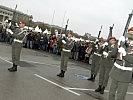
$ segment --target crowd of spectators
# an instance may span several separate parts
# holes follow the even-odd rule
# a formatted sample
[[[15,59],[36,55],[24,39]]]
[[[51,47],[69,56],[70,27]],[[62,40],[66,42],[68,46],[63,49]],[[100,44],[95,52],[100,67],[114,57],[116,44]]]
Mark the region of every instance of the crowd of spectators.
[[[62,35],[58,35],[58,37],[54,36],[56,35],[47,34],[43,34],[36,32],[34,32],[30,31],[25,40],[24,41],[23,47],[24,46],[26,48],[40,50],[48,52],[54,54],[61,55],[62,47],[63,47],[62,40],[63,36]],[[91,60],[90,59],[91,55],[93,52],[93,44],[94,46],[93,42],[92,42],[78,41],[73,40],[74,44],[73,48],[71,52],[71,56],[70,59],[73,59],[79,61],[85,62],[89,64],[91,64]],[[13,38],[12,38],[11,34],[7,33],[4,29],[0,29],[0,42],[4,42],[10,44],[13,42]]]

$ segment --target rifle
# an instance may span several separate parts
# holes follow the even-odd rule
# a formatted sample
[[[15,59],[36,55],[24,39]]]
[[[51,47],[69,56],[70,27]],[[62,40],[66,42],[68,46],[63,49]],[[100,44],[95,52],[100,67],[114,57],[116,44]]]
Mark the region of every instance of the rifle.
[[[108,43],[109,39],[112,35],[112,31],[114,26],[114,23],[113,25],[109,27],[109,34],[107,40]]]
[[[124,37],[127,32],[131,19],[133,15],[133,9],[130,15],[129,13],[129,16],[124,30],[123,35]]]
[[[125,38],[126,36],[130,22],[133,15],[133,9],[130,15],[129,13],[129,16],[124,30],[123,35]],[[119,41],[118,46],[119,44],[119,47],[127,48],[129,46],[126,40],[125,42]],[[117,59],[123,60],[122,59],[122,55],[119,53],[118,52]]]
[[[112,32],[114,25],[113,23],[113,25],[109,27],[109,34],[107,40],[108,44],[107,42],[107,45],[104,45],[104,51],[108,53],[109,49],[108,46],[109,48],[109,38],[112,37]],[[104,57],[106,58],[105,54]]]
[[[101,31],[99,31],[97,39],[99,39],[101,32],[102,28],[102,24],[100,30]]]
[[[102,28],[102,26],[101,24],[100,30],[98,34],[98,36],[95,41],[93,47],[95,52],[96,48],[98,48],[98,43],[101,32]]]
[[[123,35],[126,39],[126,36],[130,22],[133,15],[133,9],[130,15],[129,13],[129,15],[126,25],[124,29]],[[120,42],[119,46],[122,47],[126,47],[124,48],[128,47],[128,44],[126,40],[125,42],[119,41]]]
[[[67,24],[66,24],[64,33],[66,36],[67,30],[69,19],[67,20]]]
[[[13,17],[11,21],[11,27],[10,27],[13,31],[16,27],[16,23],[15,18],[16,13],[17,5],[15,7],[15,11],[13,13]]]
[[[94,44],[98,44],[98,41],[97,40],[99,39],[101,32],[102,28],[102,24],[99,32],[98,35],[97,39],[96,37],[96,42],[95,40]]]

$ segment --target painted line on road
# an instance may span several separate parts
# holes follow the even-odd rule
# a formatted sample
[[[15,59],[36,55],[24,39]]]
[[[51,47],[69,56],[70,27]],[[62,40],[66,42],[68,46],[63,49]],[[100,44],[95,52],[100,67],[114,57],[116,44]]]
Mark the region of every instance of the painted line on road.
[[[1,57],[0,58],[1,59],[11,64],[13,63]]]
[[[75,90],[86,91],[95,91],[95,89],[91,89],[79,88],[74,88],[64,87],[60,85],[49,80],[37,74],[33,74],[36,76],[48,82],[57,86],[70,92],[79,96],[82,95],[71,90]],[[1,59],[11,64],[13,63],[1,57],[0,58]],[[127,92],[127,94],[133,95],[133,92]],[[43,64],[45,63],[34,62],[35,63]],[[109,90],[105,90],[105,92],[109,92]],[[33,61],[26,61],[28,62],[32,62],[33,63]],[[27,60],[22,60],[25,61]],[[49,65],[50,65],[51,64],[49,64]],[[57,67],[57,66],[56,65],[56,67]],[[45,64],[45,65],[46,65],[46,64]],[[47,64],[47,65],[48,65],[48,64]]]
[[[36,76],[52,84],[59,87],[72,93],[78,96],[82,95],[71,90],[60,85],[56,83],[45,78],[37,74],[33,74]]]
[[[75,90],[84,91],[93,91],[94,93],[95,89],[91,89],[79,88],[74,88],[64,87],[71,90]],[[127,94],[133,95],[133,93],[131,92],[127,92]],[[109,90],[105,90],[105,92],[109,92]]]
[[[64,87],[71,90],[75,90],[88,91],[96,91],[94,89],[90,89],[80,88],[74,88]]]

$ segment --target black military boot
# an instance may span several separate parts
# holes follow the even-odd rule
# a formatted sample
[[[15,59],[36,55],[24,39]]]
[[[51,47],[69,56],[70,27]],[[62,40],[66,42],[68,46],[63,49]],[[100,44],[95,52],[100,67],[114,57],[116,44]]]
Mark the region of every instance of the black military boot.
[[[13,67],[7,69],[11,72],[13,72],[17,71],[17,65],[13,64]]]
[[[92,83],[93,82],[95,81],[95,77],[97,76],[93,75]]]
[[[86,80],[92,81],[93,79],[93,74],[91,74],[91,77]]]
[[[61,73],[57,74],[57,76],[62,77],[64,77],[65,71],[61,70]]]
[[[101,89],[101,85],[99,85],[99,87],[94,91],[96,92],[100,92],[102,88]]]
[[[102,87],[100,93],[100,94],[104,94],[105,87]]]

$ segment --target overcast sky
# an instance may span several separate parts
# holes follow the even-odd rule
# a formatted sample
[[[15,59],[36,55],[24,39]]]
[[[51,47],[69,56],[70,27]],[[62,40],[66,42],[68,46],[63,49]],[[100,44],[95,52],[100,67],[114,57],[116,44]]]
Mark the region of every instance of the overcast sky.
[[[117,37],[121,36],[121,34],[123,34],[124,29],[128,16],[128,14],[132,12],[133,6],[133,0],[0,0],[0,4],[14,9],[16,4],[18,5],[17,10],[33,15],[34,21],[40,21],[51,24],[52,22],[52,18],[54,10],[55,10],[55,15],[53,20],[53,24],[57,25],[62,26],[63,18],[65,12],[66,12],[65,17],[65,19],[63,27],[65,27],[66,21],[69,17],[69,24],[68,29],[70,29],[79,34],[83,35],[85,32],[90,33],[94,36],[97,36],[100,29],[100,26],[103,25],[103,30],[102,28],[101,36],[105,38],[108,36],[109,30],[109,26],[112,26],[114,23],[113,35]],[[130,26],[133,26],[133,17],[132,20],[130,24]]]

